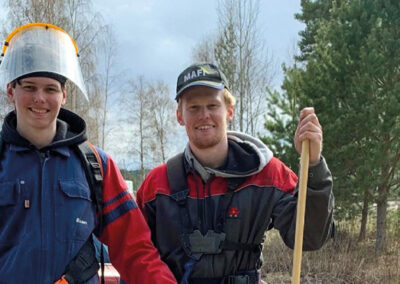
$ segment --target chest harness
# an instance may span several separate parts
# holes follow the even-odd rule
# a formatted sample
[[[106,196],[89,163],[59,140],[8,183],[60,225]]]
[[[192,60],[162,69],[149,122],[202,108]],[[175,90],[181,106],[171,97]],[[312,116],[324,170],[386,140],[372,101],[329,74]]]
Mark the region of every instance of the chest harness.
[[[241,243],[228,240],[223,230],[229,206],[231,203],[236,189],[244,180],[244,178],[229,178],[227,192],[222,196],[217,209],[217,222],[214,230],[209,229],[204,235],[192,225],[188,208],[187,201],[189,190],[183,153],[180,153],[167,161],[167,171],[169,186],[171,190],[171,197],[177,202],[182,226],[181,237],[180,241],[183,249],[189,260],[184,264],[184,274],[179,284],[194,284],[198,283],[217,284],[259,284],[259,274],[257,271],[261,266],[261,261],[256,265],[258,266],[255,270],[247,271],[236,271],[234,275],[229,275],[222,278],[191,278],[190,276],[193,271],[195,265],[203,255],[216,255],[228,250],[235,251],[251,251],[258,260],[262,250],[262,244],[253,244]]]

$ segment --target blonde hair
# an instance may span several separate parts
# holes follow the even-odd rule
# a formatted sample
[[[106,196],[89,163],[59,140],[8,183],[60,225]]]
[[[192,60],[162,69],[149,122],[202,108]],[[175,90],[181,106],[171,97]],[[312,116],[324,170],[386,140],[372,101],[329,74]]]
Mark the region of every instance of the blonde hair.
[[[230,106],[234,106],[236,102],[236,98],[230,93],[228,89],[225,88],[221,91],[223,91],[224,101],[226,105],[227,109]],[[182,97],[184,96],[181,96],[178,100],[178,107],[177,107],[179,111],[182,111]]]
[[[224,99],[227,106],[232,106],[230,105],[234,106],[236,102],[236,98],[232,95],[228,89],[224,88],[223,91]]]

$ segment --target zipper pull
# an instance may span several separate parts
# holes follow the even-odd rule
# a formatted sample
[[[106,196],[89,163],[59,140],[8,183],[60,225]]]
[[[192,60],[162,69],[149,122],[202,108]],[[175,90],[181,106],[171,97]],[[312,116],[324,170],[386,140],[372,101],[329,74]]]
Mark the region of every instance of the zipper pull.
[[[40,154],[41,158],[45,159],[49,157],[49,151],[48,150],[44,152],[40,152]]]

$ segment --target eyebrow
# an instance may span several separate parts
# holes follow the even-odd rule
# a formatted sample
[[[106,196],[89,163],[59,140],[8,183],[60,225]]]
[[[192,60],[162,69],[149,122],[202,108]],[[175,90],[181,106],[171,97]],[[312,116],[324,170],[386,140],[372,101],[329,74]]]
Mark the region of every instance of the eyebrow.
[[[24,79],[23,79],[19,81],[21,82],[19,83],[26,83],[36,85],[38,84],[35,82]],[[49,84],[44,84],[46,88],[47,87],[55,87],[60,88],[58,87],[62,88],[56,84],[52,83]]]

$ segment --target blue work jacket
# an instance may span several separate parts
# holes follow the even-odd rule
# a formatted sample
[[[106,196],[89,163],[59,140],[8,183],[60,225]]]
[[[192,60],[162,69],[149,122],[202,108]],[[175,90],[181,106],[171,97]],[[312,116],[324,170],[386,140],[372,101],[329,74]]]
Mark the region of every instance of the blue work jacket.
[[[92,201],[89,187],[82,164],[75,150],[75,145],[86,140],[83,120],[78,123],[71,123],[79,129],[71,129],[70,125],[62,121],[57,121],[57,132],[55,141],[44,149],[38,150],[16,132],[15,127],[16,119],[15,114],[11,113],[7,117],[2,129],[3,148],[0,157],[0,283],[53,283],[62,276],[68,264],[89,237],[96,225],[96,208]],[[79,121],[77,116],[64,110],[62,111],[73,120]]]

